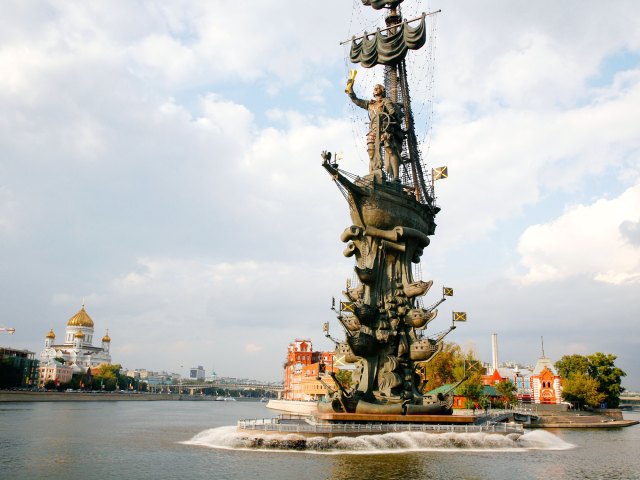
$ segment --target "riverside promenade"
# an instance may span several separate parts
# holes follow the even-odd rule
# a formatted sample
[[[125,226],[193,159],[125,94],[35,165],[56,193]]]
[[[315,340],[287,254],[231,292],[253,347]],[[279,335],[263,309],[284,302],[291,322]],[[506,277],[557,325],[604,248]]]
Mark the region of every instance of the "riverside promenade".
[[[45,392],[23,391],[0,391],[0,402],[53,402],[76,401],[207,401],[215,401],[215,397],[193,396],[187,395],[151,393],[109,392],[59,392],[55,391]]]
[[[583,428],[611,428],[632,426],[640,423],[636,420],[624,420],[622,411],[618,409],[605,409],[590,411],[576,411],[564,409],[552,409],[544,408],[535,409],[540,405],[533,405],[532,408],[521,408],[500,410],[496,409],[489,410],[487,414],[477,416],[480,422],[516,422],[523,423],[524,428],[531,429]]]

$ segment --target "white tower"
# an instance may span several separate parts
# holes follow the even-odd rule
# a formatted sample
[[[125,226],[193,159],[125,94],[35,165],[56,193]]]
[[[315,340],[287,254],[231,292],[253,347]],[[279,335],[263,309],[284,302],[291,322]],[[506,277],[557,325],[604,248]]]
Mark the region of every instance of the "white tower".
[[[82,330],[78,330],[76,334],[74,336],[74,341],[73,345],[75,349],[79,349],[81,348],[84,341],[84,334]]]
[[[493,372],[495,372],[498,368],[498,351],[497,334],[493,332],[492,337],[492,364]]]
[[[55,339],[55,334],[52,328],[47,334],[45,338],[45,349],[50,348],[51,348],[54,343]]]
[[[102,349],[105,351],[103,352],[109,353],[110,343],[111,340],[108,334],[108,328],[107,331],[105,335],[102,339]]]

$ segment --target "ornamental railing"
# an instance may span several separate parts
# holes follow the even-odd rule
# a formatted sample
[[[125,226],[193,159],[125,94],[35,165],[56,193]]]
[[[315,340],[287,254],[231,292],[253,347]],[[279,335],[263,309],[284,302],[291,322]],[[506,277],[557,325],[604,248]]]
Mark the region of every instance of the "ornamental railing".
[[[296,433],[307,434],[311,433],[326,434],[344,433],[349,434],[359,433],[368,434],[374,433],[407,432],[450,433],[523,433],[524,429],[521,424],[503,423],[476,425],[451,425],[407,423],[378,423],[364,424],[342,423],[318,424],[314,423],[289,421],[284,423],[278,418],[263,418],[261,419],[248,419],[238,421],[238,428],[242,430],[248,430],[283,433]]]

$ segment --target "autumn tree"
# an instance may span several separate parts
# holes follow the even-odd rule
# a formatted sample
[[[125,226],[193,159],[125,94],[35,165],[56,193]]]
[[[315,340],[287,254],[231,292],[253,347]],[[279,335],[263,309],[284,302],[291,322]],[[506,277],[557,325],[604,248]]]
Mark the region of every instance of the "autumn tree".
[[[352,372],[353,371],[344,369],[345,370],[340,370],[335,373],[335,378],[338,382],[341,385],[346,388],[350,387],[352,383]]]
[[[107,391],[112,391],[117,388],[121,365],[117,364],[112,365],[108,364],[101,364],[98,368],[98,372],[93,375],[93,387],[102,388]]]
[[[461,360],[462,354],[460,347],[452,343],[444,343],[442,351],[425,364],[424,371],[424,376],[429,389],[433,389],[446,384],[455,383],[458,379],[454,371]]]
[[[482,398],[484,386],[481,380],[482,375],[482,371],[472,371],[471,374],[467,374],[467,380],[456,390],[456,394],[466,398],[466,408],[473,408],[476,403]]]
[[[426,387],[422,390],[431,390],[446,384],[451,384],[456,383],[466,377],[467,381],[459,388],[465,388],[465,384],[470,386],[468,388],[473,389],[472,385],[481,385],[482,365],[480,361],[476,359],[471,351],[465,353],[458,344],[450,343],[444,343],[442,351],[424,365],[424,380],[426,380]]]

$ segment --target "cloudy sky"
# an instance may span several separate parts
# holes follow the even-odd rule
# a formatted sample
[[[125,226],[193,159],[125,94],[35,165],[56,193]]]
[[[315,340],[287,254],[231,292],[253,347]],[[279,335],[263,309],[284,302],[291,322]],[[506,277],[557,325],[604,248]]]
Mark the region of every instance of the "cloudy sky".
[[[328,307],[352,272],[352,261],[343,257],[339,234],[350,224],[346,203],[319,164],[321,150],[344,152],[343,169],[366,174],[361,134],[364,112],[355,112],[343,92],[347,67],[339,42],[376,23],[357,0],[218,2],[175,1],[104,2],[4,1],[0,28],[0,326],[17,328],[13,337],[1,333],[0,344],[40,351],[50,327],[61,339],[66,322],[85,302],[99,337],[109,328],[113,360],[128,367],[182,372],[199,363],[221,375],[279,380],[287,344],[295,338],[312,338],[315,348],[330,348],[322,333],[322,322],[335,319]],[[557,361],[564,354],[614,353],[627,375],[625,386],[640,391],[640,28],[640,5],[635,1],[499,1],[407,2],[405,14],[443,8],[435,23],[435,88],[415,91],[418,101],[433,93],[433,128],[425,133],[425,159],[430,166],[448,165],[451,178],[438,183],[438,230],[422,259],[423,278],[455,288],[456,295],[442,306],[435,330],[446,327],[451,310],[467,311],[469,320],[448,337],[490,361],[491,332],[498,333],[500,359],[534,364],[541,353],[542,336],[546,355]],[[364,97],[376,74],[361,71],[355,89]],[[438,287],[425,300],[436,301]]]

